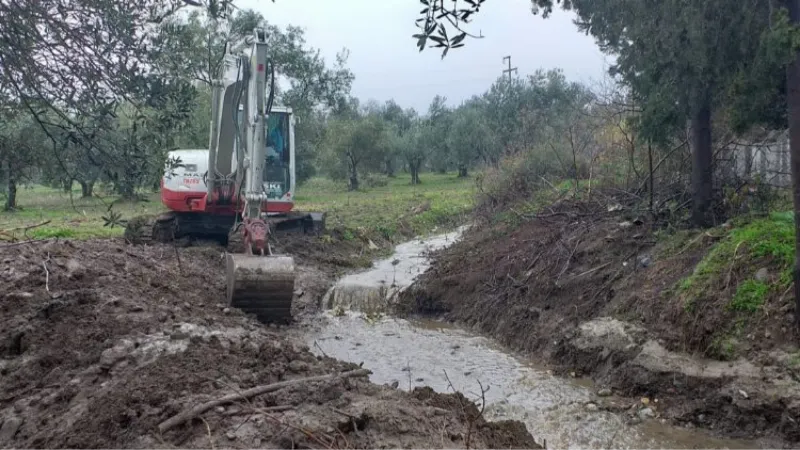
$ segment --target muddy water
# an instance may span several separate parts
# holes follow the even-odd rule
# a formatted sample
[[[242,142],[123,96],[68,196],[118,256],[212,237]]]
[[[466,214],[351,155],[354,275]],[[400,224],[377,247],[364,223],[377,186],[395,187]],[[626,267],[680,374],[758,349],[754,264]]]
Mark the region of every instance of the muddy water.
[[[613,400],[597,398],[596,387],[585,381],[557,377],[530,361],[514,356],[491,340],[450,325],[428,321],[410,321],[385,316],[386,305],[420,273],[429,267],[425,252],[453,243],[460,231],[399,245],[393,257],[376,262],[373,270],[342,278],[322,301],[327,310],[323,317],[313,323],[304,337],[314,352],[357,363],[373,371],[371,380],[376,383],[396,384],[399,389],[412,389],[417,386],[429,386],[440,392],[457,390],[480,403],[485,397],[487,419],[515,419],[523,422],[538,441],[546,440],[548,448],[754,448],[758,443],[716,439],[703,432],[668,426],[654,416],[634,425],[624,415],[603,410],[602,406]]]

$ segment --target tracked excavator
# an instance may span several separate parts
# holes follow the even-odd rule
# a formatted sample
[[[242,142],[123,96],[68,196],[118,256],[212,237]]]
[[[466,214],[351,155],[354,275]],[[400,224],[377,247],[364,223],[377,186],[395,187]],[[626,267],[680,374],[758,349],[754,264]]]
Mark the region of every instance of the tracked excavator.
[[[223,64],[212,86],[210,137],[208,149],[171,150],[161,184],[161,200],[169,212],[153,217],[131,219],[126,227],[125,236],[132,243],[169,242],[179,239],[219,242],[226,246],[226,271],[227,297],[229,305],[253,314],[262,322],[290,322],[295,276],[294,262],[291,256],[274,254],[270,245],[270,234],[282,231],[320,232],[324,227],[324,213],[294,211],[295,167],[294,117],[291,108],[273,105],[275,89],[275,70],[268,56],[267,37],[263,29],[255,29],[243,55],[232,55],[227,48]]]

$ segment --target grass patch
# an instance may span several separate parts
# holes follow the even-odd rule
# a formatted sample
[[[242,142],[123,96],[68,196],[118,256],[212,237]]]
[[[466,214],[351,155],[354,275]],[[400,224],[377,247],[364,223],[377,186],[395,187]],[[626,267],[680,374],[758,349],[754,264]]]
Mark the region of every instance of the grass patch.
[[[790,284],[794,255],[794,226],[792,213],[781,212],[772,214],[765,218],[738,220],[723,239],[714,246],[697,266],[692,274],[678,283],[678,292],[684,296],[684,306],[688,313],[693,311],[696,302],[702,298],[705,293],[719,291],[721,284],[726,284],[728,274],[738,267],[754,273],[760,265],[767,265],[772,273],[779,273],[778,283],[769,283],[749,278],[743,279],[736,287],[735,293],[727,306],[730,311],[751,313],[756,312],[763,304],[767,296],[773,292],[785,289]]]
[[[338,183],[322,178],[315,178],[298,187],[295,209],[327,212],[327,227],[342,230],[345,239],[354,239],[359,236],[377,236],[388,240],[420,234],[462,223],[464,217],[473,207],[475,193],[473,178],[458,178],[455,173],[443,174],[421,174],[422,185],[411,186],[410,175],[402,174],[388,180],[386,185],[349,192],[345,183]],[[97,189],[97,197],[82,199],[78,184],[71,195],[60,190],[37,185],[20,188],[18,195],[19,210],[12,212],[0,212],[0,230],[7,234],[0,234],[0,240],[50,238],[55,237],[77,239],[104,238],[122,236],[124,230],[119,227],[105,227],[102,217],[111,205],[126,220],[138,215],[159,213],[165,210],[157,193],[147,193],[143,202],[119,202],[117,197]],[[24,228],[48,221],[46,225],[24,230]]]
[[[763,281],[753,280],[746,280],[739,285],[735,294],[728,306],[732,311],[749,312],[756,312],[764,303],[765,298],[771,288]]]
[[[298,187],[297,210],[322,211],[327,213],[327,228],[340,229],[352,236],[375,235],[388,240],[429,233],[439,228],[447,228],[463,223],[465,216],[473,209],[475,194],[473,178],[458,178],[455,173],[442,174],[426,173],[421,175],[421,185],[410,185],[410,175],[404,174],[388,179],[387,185],[350,192],[344,183],[336,183],[327,179],[315,178]]]

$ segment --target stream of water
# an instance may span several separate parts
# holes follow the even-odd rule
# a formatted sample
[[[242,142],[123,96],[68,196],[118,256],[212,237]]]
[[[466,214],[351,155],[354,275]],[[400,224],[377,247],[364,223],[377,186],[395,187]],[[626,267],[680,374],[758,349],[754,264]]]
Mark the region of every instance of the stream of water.
[[[395,295],[429,267],[426,252],[454,243],[462,230],[413,241],[398,246],[393,256],[375,263],[373,269],[341,278],[323,300],[324,316],[312,324],[304,337],[314,352],[363,365],[374,372],[370,380],[379,384],[394,384],[401,389],[412,389],[417,386],[429,386],[440,392],[451,392],[454,388],[475,401],[485,397],[487,419],[514,419],[522,421],[538,442],[546,441],[549,448],[755,448],[758,443],[714,438],[705,432],[667,425],[656,418],[645,418],[641,423],[631,424],[622,414],[609,412],[595,406],[607,400],[598,398],[597,388],[587,381],[555,376],[534,362],[516,356],[493,341],[452,325],[430,321],[412,321],[390,317],[382,314]]]

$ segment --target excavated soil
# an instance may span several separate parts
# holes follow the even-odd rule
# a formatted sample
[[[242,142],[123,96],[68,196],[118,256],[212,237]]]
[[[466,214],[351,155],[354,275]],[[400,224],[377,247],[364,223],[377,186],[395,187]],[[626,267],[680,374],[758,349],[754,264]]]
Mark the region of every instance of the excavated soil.
[[[660,403],[644,402],[637,407],[679,423],[706,427],[726,436],[742,438],[775,437],[790,444],[800,442],[800,379],[787,361],[787,346],[795,337],[786,327],[786,315],[792,307],[777,303],[758,321],[740,321],[743,335],[762,336],[772,330],[772,339],[750,346],[742,358],[728,362],[709,359],[706,351],[715,333],[738,317],[717,305],[729,301],[733,291],[725,286],[707,296],[703,314],[689,314],[672,290],[680,279],[690,274],[713,242],[713,235],[702,234],[682,251],[664,252],[649,219],[630,212],[619,199],[604,197],[602,202],[561,201],[535,216],[519,217],[521,224],[507,225],[495,223],[476,226],[457,243],[436,253],[430,269],[401,297],[398,313],[431,316],[464,324],[551,365],[560,373],[584,374],[624,396],[658,398]],[[733,286],[746,275],[732,272]]]
[[[423,388],[410,393],[369,383],[367,379],[338,377],[293,385],[276,391],[212,408],[190,421],[161,433],[157,425],[186,409],[255,386],[358,369],[356,365],[313,355],[308,348],[288,338],[281,328],[265,326],[224,305],[223,252],[217,247],[130,246],[115,240],[92,241],[52,241],[1,247],[0,262],[0,447],[147,448],[245,448],[508,447],[539,448],[520,422],[487,422],[477,415],[477,409],[458,394],[442,395]],[[337,269],[334,252],[327,252],[295,241],[283,243],[285,251],[305,251],[298,259],[299,272],[295,302],[296,316],[312,313]],[[346,259],[351,254],[346,250],[337,254]],[[314,259],[329,258],[316,266]]]

